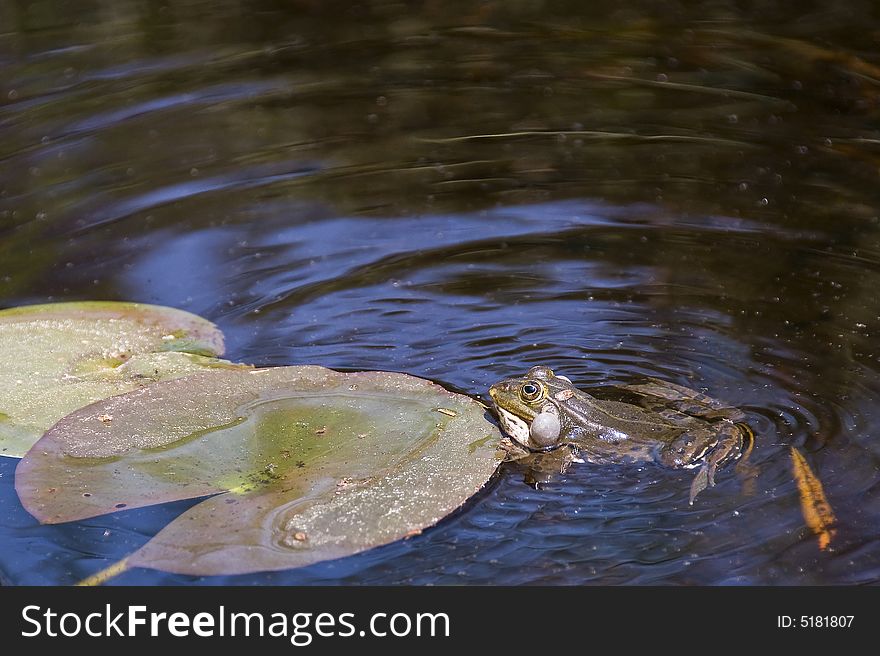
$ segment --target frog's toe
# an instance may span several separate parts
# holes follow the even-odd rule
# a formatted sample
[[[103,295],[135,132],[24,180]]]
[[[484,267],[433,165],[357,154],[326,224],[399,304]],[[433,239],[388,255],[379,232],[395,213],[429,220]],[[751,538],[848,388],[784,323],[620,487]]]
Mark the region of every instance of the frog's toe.
[[[710,478],[708,463],[704,463],[700,468],[693,480],[690,487],[689,505],[693,505],[695,499],[699,493],[706,489],[707,486],[714,486],[714,470]]]
[[[691,484],[690,489],[689,505],[693,505],[697,495],[708,487],[715,487],[715,474],[717,467],[717,462],[706,461],[701,466]]]

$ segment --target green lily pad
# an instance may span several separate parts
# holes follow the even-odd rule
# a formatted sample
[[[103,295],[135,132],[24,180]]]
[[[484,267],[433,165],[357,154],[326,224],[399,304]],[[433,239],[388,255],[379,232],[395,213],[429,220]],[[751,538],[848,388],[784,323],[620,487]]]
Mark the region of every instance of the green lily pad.
[[[19,307],[0,311],[0,351],[2,358],[0,369],[0,456],[21,457],[46,430],[67,414],[92,402],[136,389],[152,382],[186,375],[209,368],[234,366],[217,358],[224,350],[222,333],[212,323],[187,312],[170,308],[132,303],[104,302],[73,302]]]
[[[31,450],[16,469],[16,488],[26,509],[43,523],[64,522],[164,502],[215,494],[178,517],[128,560],[128,564],[194,575],[232,574],[290,568],[347,555],[418,533],[455,510],[488,481],[500,463],[499,432],[478,402],[422,379],[389,372],[340,373],[316,365],[201,374],[159,383],[93,404],[60,420]]]

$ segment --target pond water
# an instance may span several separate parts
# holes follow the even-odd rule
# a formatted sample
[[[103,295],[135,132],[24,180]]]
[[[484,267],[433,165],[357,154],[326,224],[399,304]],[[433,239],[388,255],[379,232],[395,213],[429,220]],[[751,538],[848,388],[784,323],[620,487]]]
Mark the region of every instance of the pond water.
[[[522,468],[510,464],[464,510],[419,536],[338,561],[282,572],[200,579],[141,569],[125,572],[111,583],[726,584],[877,583],[880,579],[880,42],[880,7],[868,1],[784,3],[691,2],[336,2],[265,0],[56,2],[7,0],[0,13],[0,306],[77,299],[131,300],[182,308],[214,320],[227,335],[228,358],[262,365],[319,364],[333,368],[400,370],[478,396],[496,381],[543,362],[584,388],[630,382],[648,374],[700,389],[746,410],[757,435],[750,476],[742,481],[730,467],[689,507],[690,472],[655,467],[578,465],[536,489]],[[0,580],[7,583],[72,583],[127,555],[194,502],[178,503],[42,528],[20,507],[12,488],[15,460],[0,457]],[[798,446],[820,479],[839,522],[830,548],[823,551],[803,521],[789,447]]]

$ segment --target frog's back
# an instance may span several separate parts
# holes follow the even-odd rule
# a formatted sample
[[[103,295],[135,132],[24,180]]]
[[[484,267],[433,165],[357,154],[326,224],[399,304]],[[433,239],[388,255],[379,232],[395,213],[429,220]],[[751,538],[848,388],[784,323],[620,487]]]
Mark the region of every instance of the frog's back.
[[[669,443],[687,430],[688,425],[663,419],[656,414],[638,406],[622,402],[604,400],[591,402],[593,413],[583,413],[576,423],[580,428],[595,431],[595,437],[603,441],[618,444],[629,442],[640,444]],[[599,413],[595,411],[597,407],[601,409]]]

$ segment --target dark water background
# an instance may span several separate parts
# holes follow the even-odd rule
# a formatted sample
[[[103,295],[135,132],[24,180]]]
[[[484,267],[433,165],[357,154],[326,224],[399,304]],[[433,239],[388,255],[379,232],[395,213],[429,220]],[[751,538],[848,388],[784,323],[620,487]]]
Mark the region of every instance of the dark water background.
[[[582,465],[536,491],[513,465],[457,515],[421,536],[338,561],[285,572],[200,580],[143,569],[124,573],[115,583],[640,583],[863,583],[880,581],[880,62],[880,6],[870,1],[812,2],[322,2],[317,0],[43,1],[4,0],[0,5],[0,306],[78,299],[132,300],[184,308],[215,321],[227,334],[228,358],[264,365],[315,363],[330,367],[405,371],[477,395],[497,380],[544,362],[586,387],[631,381],[646,373],[698,388],[745,409],[758,435],[751,485],[726,470],[692,508],[687,504],[691,472]],[[39,527],[20,507],[11,488],[15,461],[0,458],[0,580],[10,583],[71,583],[130,553],[192,502],[179,503],[61,526]],[[804,523],[788,455],[789,444],[800,447],[823,483],[840,523],[831,550],[822,552]]]

